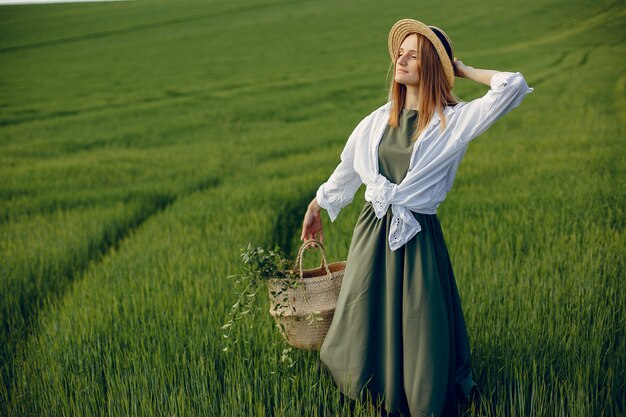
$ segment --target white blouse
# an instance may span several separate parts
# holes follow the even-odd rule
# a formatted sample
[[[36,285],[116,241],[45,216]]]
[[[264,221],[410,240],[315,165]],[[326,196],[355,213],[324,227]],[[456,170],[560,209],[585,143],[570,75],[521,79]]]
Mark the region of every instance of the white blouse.
[[[471,140],[480,135],[498,119],[519,105],[527,94],[534,90],[527,85],[522,73],[498,72],[490,80],[490,89],[484,96],[469,102],[461,102],[453,106],[445,106],[444,113],[446,122],[445,129],[441,132],[439,112],[435,112],[428,126],[420,135],[414,145],[406,177],[397,185],[379,173],[378,158],[378,146],[388,122],[391,101],[375,110],[360,122],[349,137],[341,155],[341,161],[327,181],[318,188],[316,198],[319,205],[327,211],[331,221],[335,220],[340,210],[351,202],[362,183],[366,185],[365,200],[371,202],[377,218],[382,218],[390,206],[393,214],[388,241],[391,250],[396,250],[407,242],[420,231],[421,227],[411,211],[435,215],[437,208],[451,188],[459,165]]]

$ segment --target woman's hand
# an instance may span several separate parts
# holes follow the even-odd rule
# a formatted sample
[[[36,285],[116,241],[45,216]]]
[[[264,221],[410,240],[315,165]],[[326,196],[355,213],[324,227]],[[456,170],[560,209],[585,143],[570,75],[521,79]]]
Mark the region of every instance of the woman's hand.
[[[304,217],[301,238],[302,241],[304,241],[312,239],[316,239],[323,243],[323,235],[321,213],[321,208],[315,198],[309,205],[306,213]]]
[[[454,60],[453,64],[454,72],[455,76],[462,78],[466,78],[466,71],[468,67],[465,66],[463,62],[459,60],[455,57]]]

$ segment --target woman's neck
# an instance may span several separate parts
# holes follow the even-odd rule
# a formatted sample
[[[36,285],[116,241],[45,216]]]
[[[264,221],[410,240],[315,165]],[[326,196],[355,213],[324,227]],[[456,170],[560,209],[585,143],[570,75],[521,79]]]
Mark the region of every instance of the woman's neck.
[[[417,86],[407,85],[407,89],[404,104],[404,108],[410,109],[419,110],[419,92]]]

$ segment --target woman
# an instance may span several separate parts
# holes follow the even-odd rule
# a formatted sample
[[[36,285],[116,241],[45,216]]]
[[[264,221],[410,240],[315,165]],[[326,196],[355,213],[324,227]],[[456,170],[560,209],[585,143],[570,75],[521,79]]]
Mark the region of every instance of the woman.
[[[472,68],[455,59],[450,38],[440,29],[409,18],[394,23],[389,35],[388,44],[394,76],[389,89],[389,101],[362,120],[351,134],[341,154],[341,161],[327,181],[320,186],[304,217],[301,239],[323,239],[321,208],[325,209],[333,222],[341,209],[350,203],[361,184],[366,184],[365,203],[355,226],[335,315],[320,351],[320,360],[328,368],[341,391],[352,399],[362,399],[367,390],[373,398],[383,399],[387,411],[408,413],[412,416],[455,415],[459,395],[467,399],[476,385],[471,374],[469,341],[453,272],[436,209],[451,188],[457,169],[470,141],[482,133],[499,118],[519,105],[526,94],[532,92],[521,74]],[[470,102],[461,102],[452,93],[455,75],[488,85],[492,88],[482,97]]]

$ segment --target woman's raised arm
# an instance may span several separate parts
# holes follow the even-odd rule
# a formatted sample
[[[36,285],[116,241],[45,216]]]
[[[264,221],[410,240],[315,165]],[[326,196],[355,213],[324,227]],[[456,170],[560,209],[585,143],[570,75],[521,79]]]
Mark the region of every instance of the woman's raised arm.
[[[490,86],[490,90],[483,96],[467,103],[458,103],[458,117],[455,123],[456,135],[462,142],[467,143],[482,133],[501,117],[515,108],[522,102],[525,96],[533,91],[527,84],[521,72],[509,72],[481,69],[466,66],[460,61],[455,59],[454,64],[455,72],[457,76],[473,80]]]

